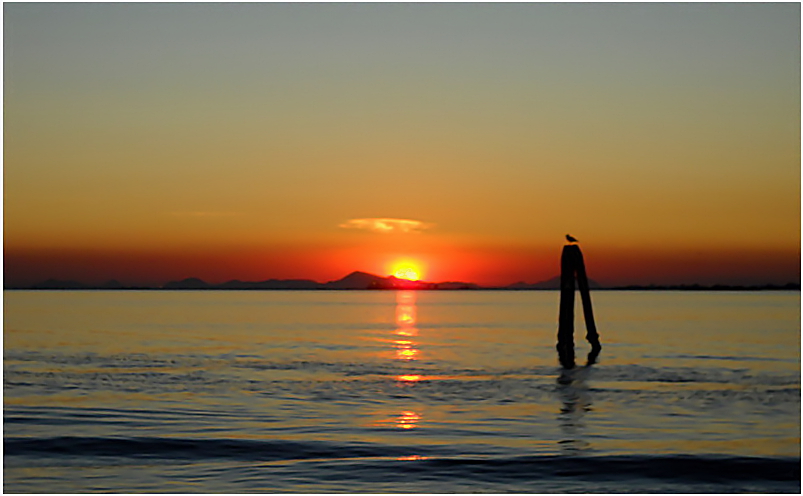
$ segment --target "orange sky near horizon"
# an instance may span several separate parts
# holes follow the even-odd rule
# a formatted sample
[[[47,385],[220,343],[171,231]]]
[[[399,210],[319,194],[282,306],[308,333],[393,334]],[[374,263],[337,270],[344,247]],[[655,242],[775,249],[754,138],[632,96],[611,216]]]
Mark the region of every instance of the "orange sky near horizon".
[[[532,283],[559,276],[560,244],[553,249],[507,248],[421,252],[371,251],[361,247],[335,249],[293,248],[222,250],[217,252],[184,250],[141,252],[130,251],[52,250],[6,250],[5,274],[7,284],[32,284],[51,278],[101,284],[113,278],[128,284],[157,285],[194,276],[211,283],[222,283],[233,279],[256,281],[271,279],[310,279],[322,282],[339,279],[355,269],[380,275],[392,275],[397,261],[409,261],[421,270],[421,279],[434,282],[455,281],[474,282],[485,285],[506,285],[521,281]],[[584,249],[590,278],[605,285],[650,284],[782,284],[796,281],[795,274],[799,264],[799,253],[794,251],[700,251],[689,254],[668,251],[656,252]]]
[[[48,278],[154,284],[195,276],[211,282],[280,278],[337,279],[356,269],[388,276],[395,261],[407,257],[423,265],[422,280],[504,284],[539,281],[557,276],[564,233],[580,238],[591,278],[607,284],[779,284],[800,280],[800,5],[796,4],[8,4],[4,5],[4,276],[6,285],[32,284]]]

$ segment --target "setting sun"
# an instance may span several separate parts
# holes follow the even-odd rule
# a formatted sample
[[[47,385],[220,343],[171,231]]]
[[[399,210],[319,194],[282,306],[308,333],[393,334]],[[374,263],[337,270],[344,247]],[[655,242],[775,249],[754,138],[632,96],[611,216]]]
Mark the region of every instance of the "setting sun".
[[[391,272],[396,278],[414,281],[418,281],[421,276],[421,270],[418,264],[408,261],[395,262],[392,268]]]
[[[414,281],[418,280],[419,276],[417,272],[413,269],[409,267],[405,267],[396,270],[394,275],[398,278],[403,279]]]

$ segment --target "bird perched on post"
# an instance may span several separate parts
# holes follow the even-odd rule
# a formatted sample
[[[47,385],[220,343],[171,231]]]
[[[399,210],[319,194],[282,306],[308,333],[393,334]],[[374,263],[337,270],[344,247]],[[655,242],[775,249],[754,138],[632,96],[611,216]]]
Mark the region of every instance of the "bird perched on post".
[[[578,241],[577,239],[568,234],[565,235],[567,236],[565,236],[568,242],[569,241],[571,243],[577,243]]]

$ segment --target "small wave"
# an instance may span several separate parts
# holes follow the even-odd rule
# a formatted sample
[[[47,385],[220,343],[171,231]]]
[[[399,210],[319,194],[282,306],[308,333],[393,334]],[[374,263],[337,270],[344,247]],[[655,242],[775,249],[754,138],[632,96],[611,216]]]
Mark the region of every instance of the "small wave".
[[[361,443],[344,444],[319,441],[300,442],[284,440],[204,439],[192,439],[157,437],[132,437],[128,438],[59,436],[48,438],[4,438],[4,451],[6,456],[57,456],[158,458],[194,460],[209,459],[230,459],[254,461],[269,461],[319,459],[342,459],[372,457],[392,457],[409,455],[409,448]]]
[[[736,370],[716,368],[690,367],[653,367],[641,365],[611,365],[592,369],[592,378],[596,380],[624,382],[632,382],[696,383],[739,384],[753,386],[787,386],[800,384],[799,374],[784,374],[752,373],[746,370]]]
[[[223,459],[244,461],[277,462],[309,461],[350,462],[343,467],[368,473],[399,470],[395,462],[412,461],[412,465],[405,465],[405,472],[410,476],[467,478],[483,481],[511,481],[544,478],[563,478],[610,481],[628,478],[669,479],[723,483],[734,481],[769,481],[800,482],[800,458],[768,457],[656,455],[572,456],[546,455],[514,456],[460,453],[449,447],[433,446],[400,446],[366,443],[341,443],[314,441],[220,439],[191,439],[151,437],[114,438],[92,437],[54,437],[50,438],[4,438],[5,456],[66,457],[92,458],[97,457],[145,458],[184,461]]]
[[[782,362],[788,361],[781,358],[769,357],[743,356],[712,355],[700,355],[679,354],[675,355],[666,355],[659,358],[682,359],[692,359],[711,360],[734,361],[759,361]]]

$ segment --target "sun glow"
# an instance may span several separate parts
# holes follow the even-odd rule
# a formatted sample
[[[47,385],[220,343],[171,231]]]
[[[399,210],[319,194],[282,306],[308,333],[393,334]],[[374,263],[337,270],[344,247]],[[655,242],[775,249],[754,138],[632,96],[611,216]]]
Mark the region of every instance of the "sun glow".
[[[422,272],[420,264],[407,260],[403,261],[400,261],[393,264],[391,272],[396,278],[414,281],[418,281],[421,277]]]
[[[407,267],[403,268],[397,269],[394,275],[398,278],[403,279],[414,281],[419,280],[419,275],[414,269]]]

